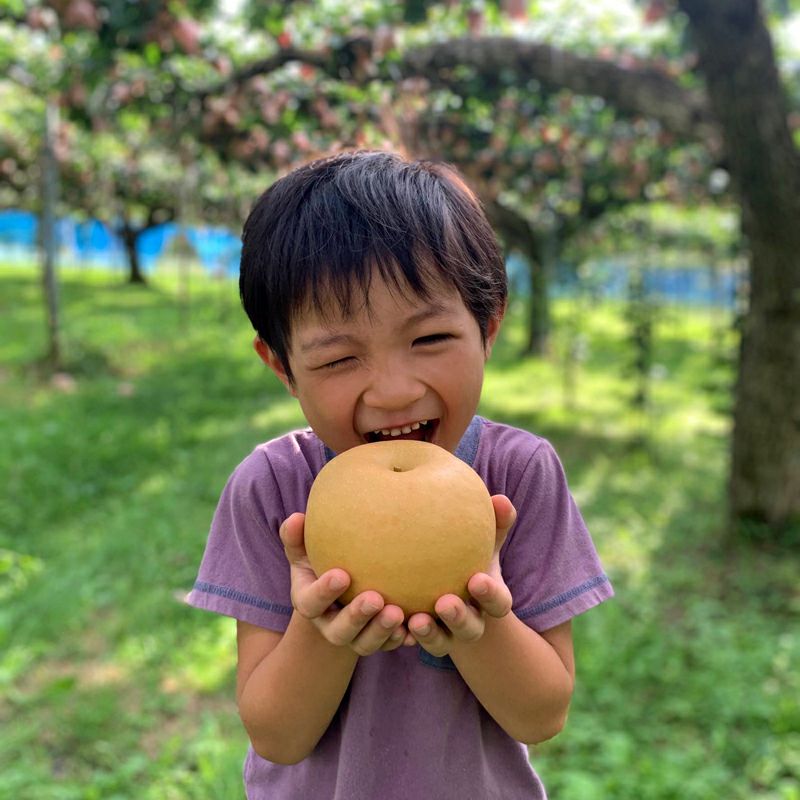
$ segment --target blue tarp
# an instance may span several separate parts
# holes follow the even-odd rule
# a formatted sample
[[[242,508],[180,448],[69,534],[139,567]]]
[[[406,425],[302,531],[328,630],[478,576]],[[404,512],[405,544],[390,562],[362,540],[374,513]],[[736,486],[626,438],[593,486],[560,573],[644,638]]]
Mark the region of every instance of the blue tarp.
[[[126,258],[122,242],[109,226],[96,220],[82,221],[65,218],[58,221],[56,234],[59,248],[67,259],[78,264],[103,265],[114,268],[124,268]],[[239,238],[227,229],[216,227],[187,227],[185,231],[186,237],[203,266],[212,273],[238,274],[241,243]],[[0,257],[29,259],[37,243],[38,220],[34,214],[16,210],[0,211]],[[172,241],[183,229],[172,222],[149,229],[138,238],[137,247],[143,270],[147,271],[153,269],[157,260],[167,252]]]
[[[167,223],[148,230],[138,239],[138,250],[142,269],[146,272],[154,268],[158,259],[167,254],[175,239],[182,231],[204,268],[212,274],[234,276],[238,274],[241,245],[240,238],[227,229],[216,227],[183,227],[173,223]],[[715,273],[707,267],[688,265],[684,267],[663,267],[643,268],[644,286],[648,295],[661,301],[700,305],[717,305],[731,307],[735,301],[738,276],[727,270]],[[69,262],[118,269],[126,269],[126,255],[121,240],[107,225],[96,220],[81,221],[65,218],[58,221],[57,238],[63,258]],[[18,210],[0,211],[0,259],[30,262],[36,246],[38,223],[36,215]],[[579,286],[601,297],[624,298],[628,293],[630,269],[626,264],[609,260],[592,264]],[[522,296],[530,292],[527,264],[517,255],[512,253],[507,262],[511,292]],[[574,269],[561,264],[555,273],[551,289],[556,294],[571,294],[579,284]]]
[[[0,247],[17,246],[33,248],[36,244],[36,239],[38,224],[36,216],[27,212],[14,210],[0,211]]]
[[[665,266],[639,267],[642,271],[645,294],[653,300],[691,305],[716,305],[730,307],[734,305],[741,276],[727,269],[713,270],[707,265],[688,264],[684,266]],[[612,259],[591,263],[580,279],[571,265],[562,264],[557,267],[550,287],[554,295],[573,295],[579,288],[601,298],[623,299],[628,296],[632,268],[626,263]],[[511,291],[525,295],[531,290],[527,263],[515,253],[506,261]]]

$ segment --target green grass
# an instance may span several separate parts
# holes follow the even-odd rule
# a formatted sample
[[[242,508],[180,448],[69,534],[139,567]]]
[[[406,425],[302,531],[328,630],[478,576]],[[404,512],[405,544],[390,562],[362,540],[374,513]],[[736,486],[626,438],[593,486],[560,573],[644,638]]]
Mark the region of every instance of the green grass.
[[[46,345],[39,283],[31,270],[0,269],[0,517],[0,798],[14,800],[241,798],[241,763],[246,743],[234,705],[234,623],[187,608],[179,599],[192,584],[218,494],[233,467],[257,443],[303,422],[292,400],[252,353],[250,330],[231,283],[194,278],[188,313],[174,282],[165,277],[146,289],[124,285],[113,274],[72,271],[62,276],[66,376],[48,377],[38,364]],[[659,365],[646,411],[631,411],[625,323],[619,307],[563,301],[556,305],[557,333],[550,358],[520,360],[519,309],[514,308],[488,369],[482,413],[542,433],[554,442],[617,592],[617,598],[574,622],[579,681],[569,723],[562,735],[531,752],[554,800],[731,799],[796,800],[800,797],[800,707],[798,554],[748,549],[724,536],[724,501],[732,340],[711,312],[663,309],[656,320],[654,361]],[[576,332],[585,337],[586,353],[569,382],[563,356]]]

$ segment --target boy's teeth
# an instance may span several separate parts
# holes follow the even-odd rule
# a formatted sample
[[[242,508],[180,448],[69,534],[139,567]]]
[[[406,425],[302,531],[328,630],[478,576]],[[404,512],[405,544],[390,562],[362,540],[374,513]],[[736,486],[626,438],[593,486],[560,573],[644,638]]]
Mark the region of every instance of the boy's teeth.
[[[407,434],[427,424],[428,420],[420,420],[422,421],[412,423],[401,428],[382,429],[374,431],[374,434],[381,434],[384,436],[390,436],[395,437],[403,434]]]

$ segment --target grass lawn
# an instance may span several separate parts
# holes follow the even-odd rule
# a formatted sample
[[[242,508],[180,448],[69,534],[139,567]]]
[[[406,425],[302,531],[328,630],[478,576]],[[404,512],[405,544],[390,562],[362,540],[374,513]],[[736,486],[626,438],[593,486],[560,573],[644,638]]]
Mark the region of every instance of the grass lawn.
[[[246,743],[234,706],[235,623],[185,607],[180,599],[192,584],[218,494],[231,470],[255,444],[303,422],[294,402],[251,352],[249,324],[239,308],[234,284],[193,276],[189,308],[168,276],[145,288],[123,285],[113,273],[64,271],[62,292],[67,369],[51,380],[36,364],[45,347],[39,283],[34,271],[0,267],[0,604],[0,800],[241,799],[241,765]],[[554,800],[718,800],[799,800],[800,790],[800,554],[743,547],[727,540],[723,531],[732,337],[718,313],[662,308],[655,324],[655,364],[647,410],[631,411],[631,356],[622,309],[610,305],[568,300],[557,302],[558,333],[549,359],[518,359],[523,333],[515,306],[489,366],[481,413],[541,433],[555,444],[618,596],[574,622],[578,684],[567,730],[530,753]],[[563,356],[579,332],[586,356],[570,370]]]

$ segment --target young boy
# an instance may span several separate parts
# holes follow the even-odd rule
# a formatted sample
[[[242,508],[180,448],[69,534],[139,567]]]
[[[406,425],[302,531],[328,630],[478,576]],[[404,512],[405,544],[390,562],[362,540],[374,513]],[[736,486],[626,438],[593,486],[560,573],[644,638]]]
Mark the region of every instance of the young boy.
[[[258,200],[244,227],[240,287],[243,305],[257,333],[255,351],[299,401],[310,427],[260,445],[236,468],[221,496],[190,604],[238,619],[237,701],[251,743],[243,775],[250,800],[543,799],[545,790],[529,763],[526,745],[554,736],[564,725],[575,678],[570,619],[613,595],[551,445],[532,434],[476,417],[486,360],[498,333],[506,303],[506,275],[497,242],[476,198],[451,167],[380,152],[343,153],[301,167],[272,185]],[[350,581],[342,568],[314,575],[303,546],[303,514],[313,478],[334,454],[361,444],[398,437],[424,439],[457,454],[477,471],[492,493],[497,522],[496,551],[488,572],[474,575],[469,582],[470,604],[450,594],[436,601],[436,618],[418,613],[407,619],[375,591],[365,591],[343,607],[336,602]]]

